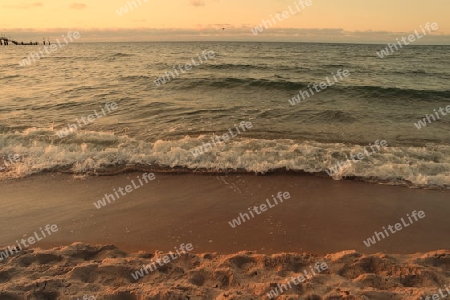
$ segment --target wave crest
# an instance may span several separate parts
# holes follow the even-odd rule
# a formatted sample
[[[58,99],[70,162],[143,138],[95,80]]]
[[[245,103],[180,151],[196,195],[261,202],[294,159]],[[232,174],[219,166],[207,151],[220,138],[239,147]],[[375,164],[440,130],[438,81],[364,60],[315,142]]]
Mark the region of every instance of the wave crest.
[[[365,151],[364,146],[335,143],[320,143],[311,141],[299,142],[287,139],[270,140],[260,139],[236,138],[226,143],[221,144],[200,155],[194,156],[192,150],[211,140],[210,136],[186,137],[176,140],[159,140],[152,142],[141,141],[125,136],[118,136],[112,133],[103,133],[84,131],[77,132],[63,139],[57,138],[53,129],[29,129],[23,132],[12,133],[0,136],[1,156],[16,154],[22,155],[20,162],[10,165],[0,172],[0,179],[18,178],[47,171],[59,171],[77,174],[103,174],[134,169],[167,171],[238,172],[247,172],[264,173],[282,170],[286,171],[325,174],[326,170],[333,167],[347,155]],[[424,147],[387,147],[355,164],[351,164],[334,175],[334,179],[356,178],[369,181],[426,188],[450,188],[450,146],[431,144]]]

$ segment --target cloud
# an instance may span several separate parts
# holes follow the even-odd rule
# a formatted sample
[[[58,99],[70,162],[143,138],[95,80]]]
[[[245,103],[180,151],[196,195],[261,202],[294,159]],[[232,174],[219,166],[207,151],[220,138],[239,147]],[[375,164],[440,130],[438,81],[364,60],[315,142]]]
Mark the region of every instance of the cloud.
[[[85,8],[86,8],[86,4],[80,3],[74,3],[70,5],[71,10],[72,9],[81,10]]]
[[[81,42],[102,42],[151,41],[229,41],[262,42],[304,42],[382,44],[393,43],[396,39],[409,34],[408,32],[366,31],[348,31],[338,28],[271,28],[256,36],[249,30],[253,27],[247,24],[243,24],[239,26],[233,26],[225,24],[209,24],[202,27],[188,29],[172,28],[93,28],[89,29],[63,28],[34,29],[28,28],[8,28],[8,32],[13,32],[12,36],[18,40],[28,40],[43,36],[49,36],[52,41],[58,38],[70,31],[79,31],[82,37]],[[450,35],[435,33],[437,34],[428,35],[415,43],[418,45],[425,45],[429,44],[440,45],[450,45]],[[222,30],[221,26],[226,27],[226,30]]]
[[[13,5],[7,5],[1,6],[5,8],[22,9],[29,9],[35,7],[42,7],[44,6],[42,2],[35,2],[33,3],[24,3]]]
[[[190,3],[189,4],[196,7],[205,6],[205,1],[203,0],[190,0]]]

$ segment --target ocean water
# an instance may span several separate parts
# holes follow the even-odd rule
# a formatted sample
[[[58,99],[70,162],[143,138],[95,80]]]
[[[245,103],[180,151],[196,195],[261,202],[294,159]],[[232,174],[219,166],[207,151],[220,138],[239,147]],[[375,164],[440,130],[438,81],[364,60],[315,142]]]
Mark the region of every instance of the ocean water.
[[[386,45],[266,43],[193,42],[189,43],[98,43],[69,45],[27,67],[20,67],[19,62],[32,52],[38,50],[39,46],[0,46],[0,179],[24,177],[46,171],[61,171],[79,174],[101,174],[134,169],[142,169],[202,172],[250,172],[293,171],[322,174],[351,153],[356,154],[377,140],[386,140],[389,146],[362,160],[348,165],[333,176],[335,180],[357,178],[368,181],[424,188],[450,188],[450,114],[418,130],[414,124],[435,110],[450,105],[450,46],[408,46],[383,59],[375,54]],[[174,66],[190,62],[205,50],[214,51],[215,57],[157,88],[154,81]],[[308,85],[331,79],[338,70],[349,70],[350,76],[292,107],[288,101],[301,90],[307,90]],[[193,150],[214,137],[226,133],[241,121],[253,122],[252,128],[200,155],[193,155]],[[60,139],[57,132],[100,109],[108,102],[117,102],[117,109]],[[8,161],[8,155],[18,154],[17,162]]]

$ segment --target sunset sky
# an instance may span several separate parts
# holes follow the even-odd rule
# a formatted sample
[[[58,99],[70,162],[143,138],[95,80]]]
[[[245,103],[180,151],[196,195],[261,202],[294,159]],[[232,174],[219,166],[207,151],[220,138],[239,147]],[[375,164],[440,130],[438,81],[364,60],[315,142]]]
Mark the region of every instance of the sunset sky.
[[[262,19],[270,20],[270,15],[287,11],[290,5],[294,11],[299,0],[168,0],[161,1],[147,0],[134,0],[139,6],[120,16],[116,11],[133,1],[119,0],[72,1],[50,0],[33,1],[21,0],[0,0],[0,10],[2,14],[0,21],[0,32],[6,32],[14,37],[40,37],[41,33],[50,36],[77,29],[85,41],[112,41],[195,40],[296,41],[343,42],[390,42],[403,34],[409,34],[429,22],[439,23],[439,29],[432,35],[417,43],[450,44],[450,0],[410,0],[406,1],[394,0],[312,0],[312,5],[280,22],[257,36],[253,35],[250,29],[261,23]]]

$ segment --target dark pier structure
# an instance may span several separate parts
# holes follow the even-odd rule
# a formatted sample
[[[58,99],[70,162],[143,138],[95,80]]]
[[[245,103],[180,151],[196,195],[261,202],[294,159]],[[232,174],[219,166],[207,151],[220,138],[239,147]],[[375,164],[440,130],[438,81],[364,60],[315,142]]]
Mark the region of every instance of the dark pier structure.
[[[1,34],[0,32],[0,46],[8,46],[9,44],[20,45],[39,45],[39,42],[35,42],[31,41],[29,42],[22,42],[24,41],[19,42],[16,40],[6,36],[5,34]],[[45,38],[43,44],[46,45]],[[50,41],[48,41],[47,44],[50,45]]]

